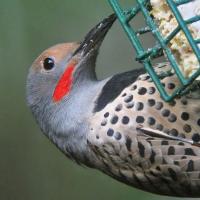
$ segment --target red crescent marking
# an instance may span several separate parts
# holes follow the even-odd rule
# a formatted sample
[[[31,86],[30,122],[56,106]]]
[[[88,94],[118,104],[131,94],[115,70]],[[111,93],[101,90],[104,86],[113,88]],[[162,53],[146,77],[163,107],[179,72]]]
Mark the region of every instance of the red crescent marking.
[[[55,89],[53,94],[53,98],[54,102],[58,102],[58,101],[62,100],[62,98],[70,92],[73,81],[73,77],[72,74],[73,74],[76,63],[72,62],[73,63],[70,63],[67,67],[65,71],[58,82]]]

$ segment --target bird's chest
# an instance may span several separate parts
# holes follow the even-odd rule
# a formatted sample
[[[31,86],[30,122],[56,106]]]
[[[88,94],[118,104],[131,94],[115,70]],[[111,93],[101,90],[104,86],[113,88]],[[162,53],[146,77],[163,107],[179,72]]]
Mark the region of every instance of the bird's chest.
[[[136,130],[138,126],[148,127],[154,129],[159,130],[171,135],[194,139],[197,143],[200,139],[200,135],[196,134],[200,132],[200,119],[199,115],[200,101],[197,99],[190,99],[185,97],[179,98],[170,103],[165,102],[161,99],[157,90],[147,75],[143,75],[136,82],[125,88],[115,100],[107,104],[107,106],[101,111],[94,114],[90,122],[90,135],[92,135],[92,140],[97,142],[102,140],[105,142],[106,139],[112,138],[113,143],[119,143],[124,137],[128,136],[132,138],[137,137],[137,132]],[[174,83],[169,81],[171,79],[167,79],[163,81],[163,83],[168,91],[172,90],[175,86]]]
[[[141,75],[139,79],[124,89],[117,98],[107,104],[105,108],[100,111],[95,113],[90,120],[90,130],[88,134],[88,140],[96,156],[102,164],[101,167],[95,166],[116,179],[117,179],[140,188],[138,180],[145,184],[146,190],[150,191],[152,183],[157,184],[160,176],[167,177],[173,184],[173,176],[172,178],[167,167],[163,167],[163,175],[155,166],[170,165],[185,182],[189,182],[188,175],[186,178],[182,168],[173,164],[175,160],[184,159],[183,155],[190,156],[199,155],[199,149],[195,147],[194,150],[191,145],[187,145],[180,142],[161,138],[152,137],[145,135],[138,131],[138,127],[142,126],[154,130],[158,130],[165,133],[178,137],[191,139],[196,142],[200,142],[200,118],[199,114],[200,102],[198,97],[195,98],[186,96],[177,99],[173,102],[167,103],[162,100],[156,88],[147,75]],[[168,92],[176,88],[176,84],[173,80],[173,76],[162,80],[163,83]],[[168,186],[163,186],[165,192]]]
[[[174,102],[168,103],[164,102],[160,97],[156,88],[147,75],[141,75],[137,81],[126,87],[116,99],[108,104],[104,109],[94,114],[90,121],[90,131],[88,134],[88,139],[92,145],[98,149],[97,156],[106,157],[106,162],[110,159],[117,162],[114,165],[116,169],[117,164],[124,162],[125,163],[129,163],[129,165],[124,164],[123,167],[129,168],[131,162],[127,162],[127,159],[133,160],[132,161],[131,167],[138,166],[138,163],[142,160],[141,154],[150,155],[152,150],[148,146],[148,137],[142,139],[142,143],[138,142],[138,138],[142,137],[136,129],[141,126],[165,132],[170,135],[191,139],[196,142],[200,142],[200,120],[199,113],[200,101],[197,99],[190,99],[185,97],[181,98],[177,98]],[[171,77],[163,80],[163,83],[169,92],[174,89],[175,85]]]

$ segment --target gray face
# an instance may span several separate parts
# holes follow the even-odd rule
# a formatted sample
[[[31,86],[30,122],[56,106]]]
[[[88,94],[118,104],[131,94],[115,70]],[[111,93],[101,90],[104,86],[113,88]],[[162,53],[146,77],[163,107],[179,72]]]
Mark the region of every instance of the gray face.
[[[89,54],[82,56],[78,53],[77,55],[72,55],[79,45],[75,43],[71,43],[69,44],[63,44],[57,45],[43,52],[35,61],[30,69],[27,81],[27,102],[36,120],[44,134],[54,143],[69,157],[78,160],[82,160],[83,152],[86,152],[86,148],[87,120],[92,109],[92,105],[91,101],[100,89],[99,82],[95,82],[95,72],[94,67],[97,53],[96,49],[91,50]],[[64,74],[74,64],[74,70],[63,79],[65,84],[71,84],[68,93],[64,93],[62,98],[55,100],[54,95],[57,87]],[[68,81],[72,79],[72,82]]]
[[[76,91],[71,88],[78,88],[83,85],[85,85],[85,88],[89,87],[91,81],[95,81],[96,79],[95,73],[94,71],[96,58],[98,53],[98,50],[105,36],[112,25],[116,18],[115,15],[112,15],[106,18],[94,27],[85,37],[84,41],[80,45],[76,43],[69,43],[57,45],[43,52],[34,62],[31,68],[28,76],[27,85],[27,100],[30,107],[37,120],[43,128],[43,124],[47,122],[46,116],[42,116],[48,112],[53,109],[54,113],[57,112],[61,103],[71,97],[72,90],[75,94]],[[84,88],[80,93],[85,92]],[[69,69],[73,67],[73,70]]]
[[[59,108],[60,102],[55,102],[53,99],[53,95],[57,84],[62,75],[67,68],[69,62],[72,56],[72,54],[79,45],[75,43],[70,43],[68,44],[60,44],[53,47],[43,52],[34,62],[30,69],[27,81],[27,100],[28,104],[32,111],[36,119],[44,132],[47,132],[44,130],[44,125],[49,123],[46,119],[50,120],[48,116],[51,109],[55,109],[55,110]]]
[[[70,43],[68,44],[60,44],[53,47],[45,51],[35,60],[30,69],[27,81],[27,91],[28,103],[30,106],[35,104],[35,105],[39,103],[43,98],[47,98],[52,101],[53,90],[54,91],[57,83],[64,71],[67,67],[67,65],[74,51],[79,45],[75,43]]]
[[[86,139],[88,119],[90,114],[92,113],[93,106],[92,101],[101,89],[103,82],[99,83],[96,79],[95,70],[95,63],[99,48],[105,36],[115,19],[114,14],[108,18],[105,19],[96,26],[86,35],[85,39],[81,44],[73,43],[68,43],[56,45],[45,51],[35,60],[30,69],[27,81],[27,102],[34,116],[42,131],[64,152],[71,157],[75,155],[80,158],[82,153],[86,147]]]

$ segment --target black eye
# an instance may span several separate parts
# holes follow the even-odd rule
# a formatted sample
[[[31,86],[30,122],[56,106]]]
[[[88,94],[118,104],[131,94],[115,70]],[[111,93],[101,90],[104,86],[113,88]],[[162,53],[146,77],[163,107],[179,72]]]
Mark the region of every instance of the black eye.
[[[55,64],[54,60],[51,58],[46,58],[43,63],[43,66],[45,70],[50,70],[54,68]]]

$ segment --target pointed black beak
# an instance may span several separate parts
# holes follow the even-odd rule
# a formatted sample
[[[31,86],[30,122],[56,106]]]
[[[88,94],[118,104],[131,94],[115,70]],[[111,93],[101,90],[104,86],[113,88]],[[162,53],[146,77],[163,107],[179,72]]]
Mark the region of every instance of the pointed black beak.
[[[116,15],[114,14],[111,15],[103,20],[99,23],[92,29],[90,31],[85,37],[83,43],[82,41],[80,45],[78,48],[74,53],[73,56],[78,54],[79,52],[83,56],[87,54],[92,50],[97,49],[99,48],[104,38],[116,19]]]

